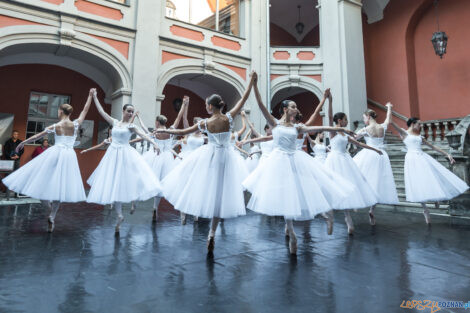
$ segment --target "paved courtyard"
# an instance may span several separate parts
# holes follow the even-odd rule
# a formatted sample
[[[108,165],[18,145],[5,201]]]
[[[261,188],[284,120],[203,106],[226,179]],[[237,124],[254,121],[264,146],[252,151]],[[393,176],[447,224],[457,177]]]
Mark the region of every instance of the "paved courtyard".
[[[294,224],[299,244],[298,257],[290,257],[283,231],[284,225],[282,218],[270,218],[251,213],[244,217],[225,221],[217,231],[214,258],[206,257],[206,240],[209,224],[208,219],[180,226],[179,215],[163,202],[161,207],[160,220],[152,226],[150,202],[140,203],[134,215],[129,215],[129,208],[125,207],[125,219],[119,239],[114,236],[115,213],[107,208],[90,205],[67,205],[58,212],[55,233],[46,234],[46,212],[39,204],[0,207],[0,312],[290,312],[416,312],[400,306],[404,300],[470,301],[470,220],[434,216],[431,228],[425,225],[423,216],[418,214],[377,211],[377,226],[371,228],[365,211],[354,213],[356,235],[348,237],[342,213],[336,213],[334,235],[328,236],[323,218]],[[466,310],[441,308],[440,312],[458,312]]]

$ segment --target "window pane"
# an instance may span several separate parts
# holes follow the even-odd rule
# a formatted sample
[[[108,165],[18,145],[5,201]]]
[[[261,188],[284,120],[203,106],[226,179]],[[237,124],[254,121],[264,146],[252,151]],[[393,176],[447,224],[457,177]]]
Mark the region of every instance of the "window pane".
[[[66,96],[53,95],[51,101],[49,111],[49,117],[54,118],[58,118],[57,111],[60,105],[65,103],[69,103],[69,98],[70,97]]]
[[[40,95],[38,94],[32,93],[30,97],[29,107],[28,114],[29,115],[33,115],[37,114],[39,99],[40,99]]]
[[[36,125],[36,133],[42,132],[44,129],[44,122],[37,122]]]
[[[27,132],[35,132],[36,128],[36,122],[32,121],[28,121],[27,126]]]
[[[239,28],[239,0],[219,0],[219,31],[225,32],[225,33],[234,35],[239,36],[240,33]]]
[[[47,105],[41,105],[41,103],[38,107],[38,110],[36,115],[39,116],[45,116],[47,115],[47,111],[48,107]]]
[[[217,0],[166,0],[166,16],[172,18],[211,29],[215,29],[215,14],[216,10]]]

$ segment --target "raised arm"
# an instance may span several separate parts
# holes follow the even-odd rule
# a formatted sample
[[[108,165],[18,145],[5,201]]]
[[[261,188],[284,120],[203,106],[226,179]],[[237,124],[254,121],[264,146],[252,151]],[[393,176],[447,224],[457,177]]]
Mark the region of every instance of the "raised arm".
[[[81,125],[85,119],[86,116],[90,108],[93,97],[94,91],[97,90],[93,88],[91,89],[90,89],[88,97],[84,107],[79,116],[77,120],[77,122]]]
[[[386,118],[384,122],[385,126],[389,126],[389,125],[392,121],[392,108],[393,106],[389,101],[386,105],[387,109],[387,113]]]
[[[271,127],[275,127],[276,125],[276,119],[270,113],[262,101],[262,100],[257,84],[257,75],[255,71],[252,75],[253,78],[254,76],[254,90],[256,99],[259,107],[263,115]]]
[[[250,81],[248,86],[245,91],[245,92],[242,97],[239,101],[229,112],[233,118],[234,117],[241,111],[241,110],[243,106],[247,100],[249,96],[254,83],[254,77],[253,73],[255,73],[256,72],[252,72]]]
[[[150,134],[150,132],[143,122],[142,119],[141,119],[139,114],[136,114],[137,119],[140,125],[140,126],[145,134]]]
[[[332,103],[333,103],[331,91],[329,93],[328,100],[329,98],[328,113],[329,126],[333,126],[333,108]]]
[[[131,128],[131,130],[143,139],[151,143],[154,147],[158,154],[159,154],[160,151],[158,146],[155,141],[151,139],[148,135],[141,131],[138,127],[133,127],[135,128]]]
[[[188,128],[190,127],[188,119],[188,115],[189,101],[189,96],[188,98],[188,105],[186,106],[184,106],[183,117],[183,128]]]
[[[250,129],[242,140],[243,143],[244,141],[248,140],[252,132],[252,130]]]
[[[112,117],[107,113],[106,113],[98,99],[96,89],[94,89],[93,94],[93,99],[99,113],[110,125],[113,125],[114,121]]]
[[[189,97],[185,95],[183,98],[183,102],[181,107],[175,120],[173,124],[172,125],[173,128],[177,128],[179,125],[183,116],[185,109],[189,102]]]
[[[261,136],[256,130],[253,124],[249,119],[247,116],[247,123],[249,127],[251,132],[255,137],[259,137]]]
[[[324,95],[318,106],[316,108],[314,112],[310,117],[309,120],[304,124],[307,126],[311,126],[315,123],[314,122],[319,115],[323,107],[326,100],[329,96],[330,92],[330,89],[329,88],[325,90]]]
[[[179,136],[183,136],[197,131],[198,129],[198,124],[194,124],[194,125],[188,128],[182,129],[158,129],[157,128],[156,133],[164,133],[171,134]]]
[[[246,130],[247,126],[246,128],[246,115],[244,111],[241,112],[242,120],[242,127],[237,133],[237,138],[240,138]]]
[[[348,141],[353,144],[359,147],[361,147],[367,149],[372,150],[376,152],[381,155],[383,154],[382,151],[372,147],[366,144],[360,142],[356,140],[351,137],[348,137]]]
[[[444,151],[438,147],[430,143],[424,138],[422,138],[422,142],[426,145],[433,149],[434,150],[440,153],[449,159],[451,165],[455,163],[455,161],[452,156],[448,153]]]
[[[407,132],[398,125],[392,120],[391,123],[393,127],[399,134],[401,138],[402,139],[406,138],[408,134]]]
[[[249,157],[250,155],[248,152],[241,148],[236,145],[235,144],[235,149],[236,149],[246,156]]]

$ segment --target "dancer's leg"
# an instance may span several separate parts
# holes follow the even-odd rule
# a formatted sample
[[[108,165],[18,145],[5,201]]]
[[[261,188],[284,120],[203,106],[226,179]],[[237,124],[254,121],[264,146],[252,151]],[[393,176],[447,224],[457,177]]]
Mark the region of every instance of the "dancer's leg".
[[[158,215],[158,207],[160,202],[162,198],[157,196],[154,199],[153,210],[153,214],[152,221],[155,222],[157,221]]]
[[[350,214],[350,210],[344,210],[345,218],[346,223],[348,228],[348,233],[349,235],[353,235],[354,231],[354,226],[352,218]]]
[[[297,252],[297,239],[294,231],[293,224],[293,220],[291,219],[286,219],[286,228],[289,235],[289,246],[290,254],[296,254]]]
[[[215,238],[215,233],[217,229],[218,225],[220,221],[220,218],[216,217],[213,217],[211,223],[211,225],[208,237],[207,245],[208,253],[212,253],[214,249],[215,245],[214,236]]]
[[[120,231],[120,228],[121,224],[124,219],[123,215],[122,214],[122,202],[115,202],[114,205],[115,210],[117,214],[117,223],[115,227],[115,232],[117,235]]]
[[[376,205],[374,205],[370,207],[369,213],[369,217],[370,223],[371,225],[375,225],[376,224],[374,212]]]
[[[181,212],[180,211],[181,223],[183,225],[185,225],[186,224],[187,216],[185,213]]]
[[[425,203],[421,203],[421,204],[423,208],[423,216],[424,214],[426,224],[431,224],[431,219],[430,215],[429,210],[426,205]]]
[[[327,225],[327,234],[330,235],[333,233],[334,215],[334,211],[332,210],[329,211],[321,214],[326,219]]]
[[[131,203],[131,207],[130,214],[134,214],[136,207],[135,203],[133,200]]]

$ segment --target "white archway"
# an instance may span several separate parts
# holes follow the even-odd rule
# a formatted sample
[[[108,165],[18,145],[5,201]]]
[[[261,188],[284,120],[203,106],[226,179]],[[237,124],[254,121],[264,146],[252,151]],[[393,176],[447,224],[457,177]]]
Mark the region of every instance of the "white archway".
[[[270,102],[278,92],[284,89],[292,87],[296,87],[304,89],[313,93],[317,98],[322,99],[324,91],[322,84],[316,80],[309,77],[300,76],[293,78],[288,75],[284,75],[277,78],[271,81],[271,97]]]
[[[105,92],[107,97],[111,98],[115,93],[130,93],[132,89],[132,80],[128,68],[128,61],[110,46],[91,36],[76,32],[69,36],[70,43],[61,44],[61,39],[57,32],[57,28],[49,26],[36,26],[18,26],[2,29],[0,37],[0,66],[33,63],[57,65],[76,71],[96,81]],[[58,48],[64,48],[65,53],[57,55]]]

